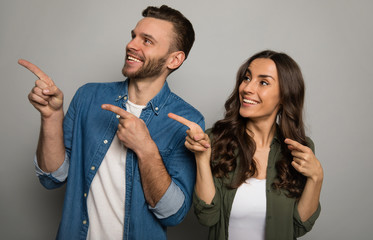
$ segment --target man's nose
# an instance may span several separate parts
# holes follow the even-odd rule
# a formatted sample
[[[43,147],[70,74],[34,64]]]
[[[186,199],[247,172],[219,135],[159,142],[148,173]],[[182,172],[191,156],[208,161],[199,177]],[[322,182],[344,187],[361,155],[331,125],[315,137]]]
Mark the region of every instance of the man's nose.
[[[135,38],[131,39],[131,41],[127,44],[127,48],[129,49],[138,50],[139,46],[139,42],[137,38]]]

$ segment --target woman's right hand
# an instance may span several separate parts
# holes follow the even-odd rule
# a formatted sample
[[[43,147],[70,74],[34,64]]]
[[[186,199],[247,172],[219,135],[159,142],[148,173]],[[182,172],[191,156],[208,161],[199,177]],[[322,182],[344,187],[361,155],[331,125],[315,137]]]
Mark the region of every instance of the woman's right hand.
[[[205,134],[201,127],[197,124],[182,117],[172,113],[168,113],[168,117],[175,120],[188,127],[189,129],[186,131],[187,135],[185,143],[186,148],[195,153],[196,158],[202,158],[209,162],[210,161],[211,151],[210,140],[207,134]]]
[[[186,140],[185,145],[190,151],[194,152],[196,160],[197,169],[195,189],[196,195],[207,204],[211,204],[215,195],[215,187],[212,174],[211,167],[210,168],[211,149],[210,140],[207,134],[204,133],[202,129],[199,125],[173,113],[169,113],[167,116],[183,124],[188,127]]]

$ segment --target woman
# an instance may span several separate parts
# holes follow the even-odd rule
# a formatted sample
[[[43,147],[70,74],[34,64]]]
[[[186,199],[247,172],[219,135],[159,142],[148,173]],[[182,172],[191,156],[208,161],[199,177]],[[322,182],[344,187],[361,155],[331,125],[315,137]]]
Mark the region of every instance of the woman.
[[[170,117],[188,126],[185,146],[196,154],[197,172],[194,199],[195,212],[201,224],[209,226],[209,239],[294,239],[303,235],[311,229],[320,212],[319,198],[323,179],[323,170],[313,151],[313,142],[305,136],[304,126],[302,118],[304,98],[304,84],[301,72],[295,61],[286,54],[272,51],[264,51],[254,55],[241,66],[238,72],[235,88],[225,104],[226,113],[223,119],[215,123],[212,129],[205,134],[198,125],[171,113]]]

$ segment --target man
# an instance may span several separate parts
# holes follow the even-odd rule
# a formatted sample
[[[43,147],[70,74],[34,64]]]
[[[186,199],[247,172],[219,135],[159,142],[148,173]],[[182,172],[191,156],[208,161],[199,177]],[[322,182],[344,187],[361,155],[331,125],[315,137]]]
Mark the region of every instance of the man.
[[[39,77],[29,95],[30,102],[41,114],[41,129],[35,163],[40,181],[48,189],[55,188],[67,183],[62,219],[57,236],[58,239],[166,239],[166,227],[180,223],[190,208],[195,178],[195,163],[193,155],[184,147],[186,127],[168,118],[167,114],[172,112],[196,122],[204,129],[204,118],[198,111],[171,92],[166,81],[167,76],[179,67],[187,57],[194,41],[194,31],[192,25],[180,12],[166,6],[149,7],[143,11],[143,17],[132,31],[132,39],[126,47],[126,58],[122,72],[128,78],[122,82],[86,84],[77,91],[65,116],[63,112],[63,94],[49,77],[36,66],[24,60],[18,62]]]

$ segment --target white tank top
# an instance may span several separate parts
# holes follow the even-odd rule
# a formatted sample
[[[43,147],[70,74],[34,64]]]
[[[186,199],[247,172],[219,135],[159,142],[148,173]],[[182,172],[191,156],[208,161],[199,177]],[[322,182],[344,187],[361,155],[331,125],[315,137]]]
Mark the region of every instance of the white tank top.
[[[238,188],[235,196],[233,202],[230,216],[229,223],[228,235],[230,240],[265,240],[265,228],[266,206],[266,179],[262,179],[250,178]]]
[[[125,148],[116,135],[115,136],[97,172],[92,181],[87,199],[87,203],[89,222],[87,240],[97,240],[108,239],[113,240],[118,239],[123,239],[125,206],[125,173],[127,148]],[[128,101],[126,102],[127,111],[139,117],[144,106],[137,105]]]

